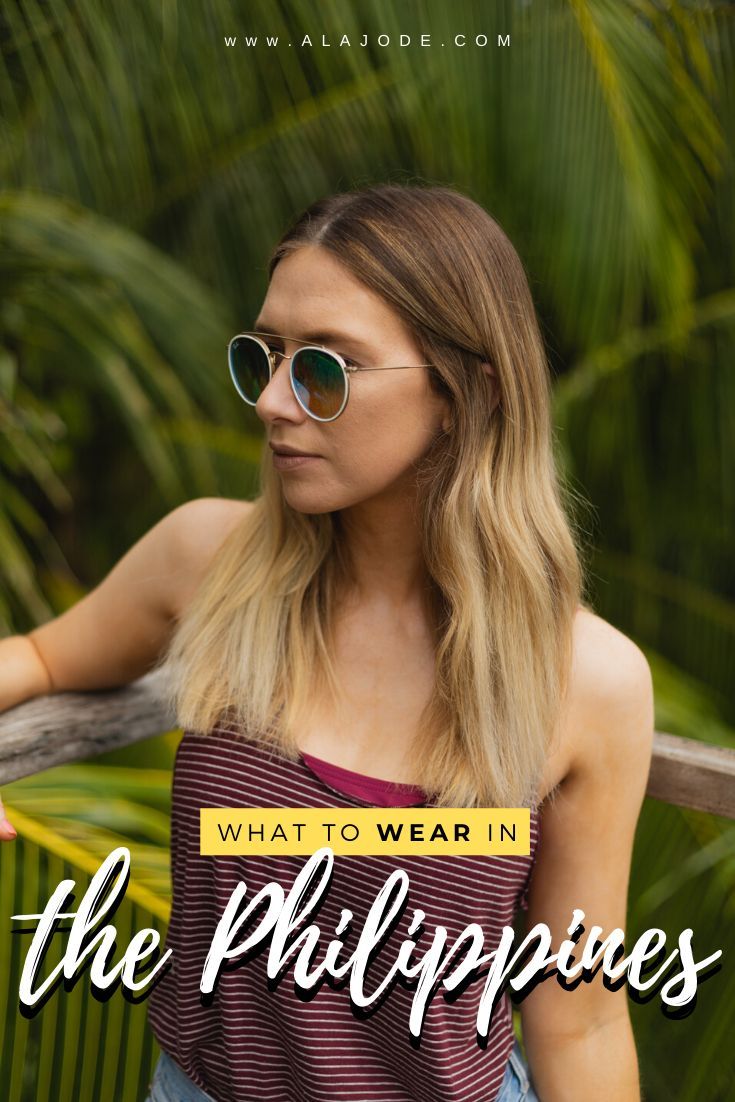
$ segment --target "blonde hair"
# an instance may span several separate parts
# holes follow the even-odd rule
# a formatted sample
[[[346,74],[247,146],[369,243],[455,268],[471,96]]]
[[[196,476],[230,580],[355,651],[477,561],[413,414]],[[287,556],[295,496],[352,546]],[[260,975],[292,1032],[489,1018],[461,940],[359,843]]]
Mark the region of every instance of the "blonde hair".
[[[477,203],[452,188],[390,183],[322,198],[305,211],[280,241],[269,262],[269,279],[280,260],[305,245],[319,245],[400,314],[431,370],[432,385],[451,399],[452,424],[428,452],[416,480],[423,550],[431,582],[437,677],[413,749],[417,781],[439,806],[537,806],[541,778],[558,726],[571,663],[573,619],[582,599],[581,555],[573,534],[569,490],[562,488],[554,462],[549,370],[528,281],[516,250],[496,221]],[[350,575],[338,513],[305,515],[288,507],[270,463],[261,465],[261,492],[245,519],[225,540],[207,577],[178,624],[165,657],[171,703],[183,728],[206,733],[225,721],[245,737],[268,742],[289,758],[297,757],[296,719],[315,690],[340,695],[331,659],[335,608]],[[494,366],[495,382],[481,367],[483,360]]]

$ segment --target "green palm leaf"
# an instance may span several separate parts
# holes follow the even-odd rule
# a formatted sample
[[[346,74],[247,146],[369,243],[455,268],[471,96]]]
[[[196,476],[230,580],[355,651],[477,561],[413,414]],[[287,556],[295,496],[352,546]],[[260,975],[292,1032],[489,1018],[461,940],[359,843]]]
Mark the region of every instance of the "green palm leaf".
[[[131,852],[131,878],[113,920],[117,930],[115,962],[139,928],[152,927],[163,937],[170,916],[169,829],[170,771],[137,769],[92,764],[60,767],[6,786],[4,804],[18,831],[18,840],[4,847],[0,872],[0,905],[5,915],[38,913],[62,879],[75,880],[73,908],[77,906],[89,882],[107,855],[120,844]],[[93,1102],[101,1098],[119,1099],[143,1097],[158,1050],[147,1024],[145,1001],[132,1004],[117,990],[109,1001],[101,1002],[91,994],[87,968],[72,989],[58,988],[39,1015],[28,1019],[20,1014],[15,1000],[29,936],[18,932],[0,940],[0,965],[11,997],[0,1004],[3,1097],[13,1102],[26,1098],[62,1098]],[[60,961],[65,939],[61,930],[55,935],[36,982],[40,983]],[[16,931],[36,929],[33,924],[15,922]],[[78,1037],[85,1037],[80,1051]]]

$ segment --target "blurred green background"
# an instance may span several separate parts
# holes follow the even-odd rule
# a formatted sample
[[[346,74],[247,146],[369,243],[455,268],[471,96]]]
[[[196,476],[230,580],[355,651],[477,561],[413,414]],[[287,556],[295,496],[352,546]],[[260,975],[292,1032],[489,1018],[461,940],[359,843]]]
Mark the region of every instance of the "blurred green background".
[[[129,546],[174,505],[198,495],[249,496],[255,491],[260,423],[230,389],[224,347],[232,333],[250,324],[265,294],[267,253],[296,214],[322,194],[384,180],[453,184],[487,207],[512,238],[527,268],[554,373],[558,460],[578,500],[590,569],[589,599],[600,614],[640,643],[654,670],[658,729],[735,747],[733,660],[735,636],[735,374],[735,11],[730,3],[569,0],[392,4],[267,0],[106,4],[98,0],[14,0],[0,15],[0,635],[28,629],[65,609],[102,578]],[[735,969],[735,823],[646,799],[638,831],[629,906],[630,936],[657,925],[674,945],[681,930],[693,928],[695,958],[723,949],[722,970],[699,988],[695,1012],[679,1020],[664,1014],[658,997],[631,1006],[647,1102],[735,1100]],[[122,752],[11,784],[2,793],[20,839],[0,853],[0,914],[34,909],[65,875],[85,881],[115,844],[130,844],[134,869],[126,922],[163,925],[168,912],[168,825],[170,769],[178,735],[172,732]],[[0,1099],[142,1099],[157,1052],[141,1005],[129,1006],[118,994],[104,1007],[78,990],[56,996],[29,1022],[17,1009],[19,942],[5,927],[0,952],[5,999],[0,1000]]]

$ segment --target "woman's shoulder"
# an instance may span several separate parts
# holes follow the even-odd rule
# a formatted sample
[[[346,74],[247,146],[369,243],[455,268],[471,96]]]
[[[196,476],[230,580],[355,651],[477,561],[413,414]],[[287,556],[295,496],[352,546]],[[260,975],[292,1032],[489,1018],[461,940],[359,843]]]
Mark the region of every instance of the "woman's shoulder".
[[[254,510],[257,502],[217,497],[200,497],[186,502],[172,510],[165,519],[167,555],[172,577],[176,579],[175,602],[179,611],[184,607],[205,576],[215,555],[231,532]]]
[[[217,497],[200,497],[188,501],[173,509],[168,516],[172,529],[190,543],[206,544],[210,542],[220,542],[239,521],[255,508],[257,502],[237,499]]]
[[[631,760],[631,767],[650,751],[650,736],[641,734],[653,726],[653,693],[650,667],[644,652],[631,638],[586,606],[580,605],[574,619],[572,660],[567,698],[565,727],[569,742],[567,758],[570,770],[582,771],[602,756],[623,754]]]
[[[613,698],[647,677],[648,662],[641,648],[628,636],[585,605],[580,605],[574,618],[571,686],[582,698],[599,699],[601,695],[609,693]]]

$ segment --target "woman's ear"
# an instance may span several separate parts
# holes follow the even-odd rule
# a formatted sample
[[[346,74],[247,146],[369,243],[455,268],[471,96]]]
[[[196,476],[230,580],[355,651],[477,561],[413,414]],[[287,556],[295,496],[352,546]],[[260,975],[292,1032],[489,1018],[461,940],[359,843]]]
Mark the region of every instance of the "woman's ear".
[[[483,371],[492,379],[493,383],[494,396],[491,411],[492,412],[498,404],[500,399],[500,390],[497,378],[497,373],[493,365],[487,361],[483,361],[481,364]]]

